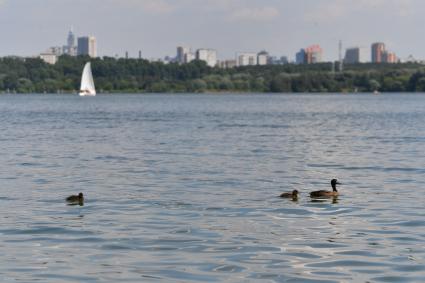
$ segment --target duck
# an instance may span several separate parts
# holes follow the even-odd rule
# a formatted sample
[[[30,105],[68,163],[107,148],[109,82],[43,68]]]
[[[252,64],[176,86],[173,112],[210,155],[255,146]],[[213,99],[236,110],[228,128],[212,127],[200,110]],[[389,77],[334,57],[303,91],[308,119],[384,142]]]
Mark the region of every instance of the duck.
[[[280,197],[283,198],[293,198],[291,199],[296,200],[298,197],[298,191],[296,190],[291,191],[293,192],[286,192],[281,194]]]
[[[331,185],[333,190],[331,191],[324,190],[314,191],[310,193],[310,197],[314,198],[327,197],[325,198],[332,197],[337,197],[339,194],[336,188],[336,184],[341,185],[341,183],[339,183],[337,179],[332,179],[331,181]]]
[[[81,192],[77,195],[72,195],[66,198],[67,203],[68,202],[75,203],[77,202],[82,203],[84,200],[83,192],[82,194]]]

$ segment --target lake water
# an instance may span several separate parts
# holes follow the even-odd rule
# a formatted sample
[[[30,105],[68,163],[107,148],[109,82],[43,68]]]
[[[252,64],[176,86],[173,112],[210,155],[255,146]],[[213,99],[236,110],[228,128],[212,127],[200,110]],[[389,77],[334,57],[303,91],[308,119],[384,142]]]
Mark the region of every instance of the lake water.
[[[100,95],[91,99],[68,95],[0,95],[0,248],[0,282],[425,282],[425,95],[262,95]],[[313,190],[329,189],[332,177],[342,182],[339,199],[313,203],[307,193]],[[63,198],[81,192],[85,194],[84,206],[68,206]],[[298,189],[302,194],[297,202],[278,198],[279,193]]]

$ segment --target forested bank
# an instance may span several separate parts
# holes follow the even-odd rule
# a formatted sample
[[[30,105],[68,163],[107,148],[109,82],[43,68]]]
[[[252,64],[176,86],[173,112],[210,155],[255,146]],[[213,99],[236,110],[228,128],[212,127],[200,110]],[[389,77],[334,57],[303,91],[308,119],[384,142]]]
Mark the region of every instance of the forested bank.
[[[198,61],[183,65],[173,64],[166,64],[137,59],[118,59],[107,57],[93,59],[86,57],[76,57],[62,56],[55,65],[50,65],[37,58],[22,58],[8,57],[0,58],[0,93],[37,93],[76,92],[79,88],[81,73],[84,65],[89,59],[92,63],[92,70],[98,92],[250,92],[371,92],[377,90],[384,92],[425,92],[425,65],[408,63],[402,64],[364,64],[346,65],[343,72],[333,72],[332,63],[327,63],[307,65],[277,65],[242,67],[229,69],[209,68],[204,62]]]

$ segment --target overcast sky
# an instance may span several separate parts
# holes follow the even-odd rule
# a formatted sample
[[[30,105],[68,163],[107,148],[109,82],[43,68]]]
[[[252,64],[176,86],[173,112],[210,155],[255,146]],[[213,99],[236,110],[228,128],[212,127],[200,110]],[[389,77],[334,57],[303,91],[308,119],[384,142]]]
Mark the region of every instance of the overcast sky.
[[[178,45],[190,46],[194,49],[204,47],[217,49],[219,59],[233,58],[236,52],[257,52],[264,49],[275,55],[286,55],[292,60],[296,51],[311,44],[320,44],[324,49],[325,60],[338,59],[338,39],[343,40],[344,47],[359,46],[369,47],[372,42],[379,41],[385,42],[388,49],[395,52],[403,59],[411,54],[417,59],[425,59],[425,39],[423,29],[425,25],[425,0],[420,0],[0,0],[0,56],[11,55],[33,56],[52,46],[65,45],[68,31],[72,25],[76,35],[93,35],[97,38],[99,55],[113,56],[117,54],[122,56],[127,49],[132,57],[136,57],[138,50],[142,50],[143,57],[149,58],[170,55],[174,56]]]

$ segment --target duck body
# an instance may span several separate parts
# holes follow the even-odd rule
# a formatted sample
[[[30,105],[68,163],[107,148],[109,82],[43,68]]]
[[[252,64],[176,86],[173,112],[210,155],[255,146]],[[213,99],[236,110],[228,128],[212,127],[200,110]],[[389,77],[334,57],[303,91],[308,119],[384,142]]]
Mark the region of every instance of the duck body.
[[[318,190],[320,191],[315,191],[310,193],[310,197],[335,197],[339,195],[340,194],[336,191]]]
[[[298,197],[298,191],[296,190],[291,191],[293,192],[286,192],[281,194],[280,197],[283,198],[288,198],[297,199]]]
[[[84,200],[84,198],[83,193],[79,193],[78,195],[72,195],[66,198],[66,201],[69,202],[75,203],[78,202],[83,202]]]
[[[314,191],[310,193],[310,197],[313,198],[325,198],[336,197],[340,194],[339,193],[336,188],[336,184],[342,184],[338,182],[337,179],[333,179],[332,181],[331,179],[331,185],[333,190],[331,191],[324,190]]]

